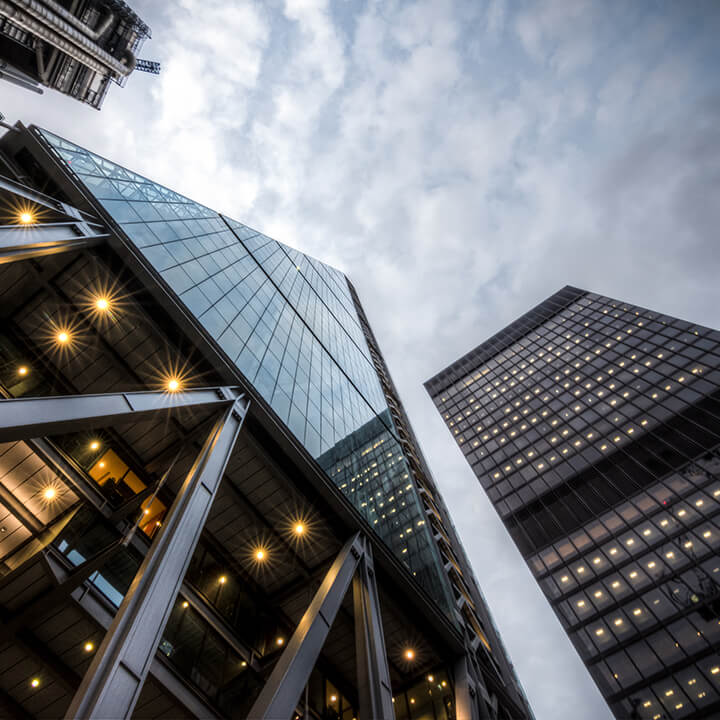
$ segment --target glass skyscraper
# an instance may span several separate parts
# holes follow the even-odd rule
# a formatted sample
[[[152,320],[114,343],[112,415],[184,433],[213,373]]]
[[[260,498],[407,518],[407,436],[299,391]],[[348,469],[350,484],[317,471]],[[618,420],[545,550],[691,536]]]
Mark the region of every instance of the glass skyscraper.
[[[192,686],[192,699],[173,689],[168,718],[179,703],[199,716],[195,695],[217,714],[271,718],[299,682],[292,711],[327,720],[394,716],[416,720],[532,717],[446,509],[419,448],[355,290],[343,273],[45,130],[21,127],[2,138],[0,158],[16,176],[2,181],[6,227],[0,227],[1,279],[8,289],[0,378],[6,402],[67,396],[103,397],[112,418],[110,393],[122,393],[122,415],[146,406],[132,392],[155,392],[155,405],[172,414],[160,430],[120,426],[97,437],[90,420],[78,430],[75,419],[33,430],[16,427],[10,410],[0,439],[52,436],[29,448],[64,484],[42,490],[52,510],[61,495],[69,504],[35,520],[21,511],[22,493],[13,500],[14,479],[0,490],[17,543],[1,550],[0,604],[6,607],[2,586],[25,581],[28,546],[61,566],[55,572],[76,577],[105,542],[123,543],[99,569],[78,579],[87,585],[80,609],[98,623],[88,599],[95,593],[106,604],[108,636],[96,635],[79,654],[99,652],[80,682],[65,679],[72,692],[52,706],[84,715],[101,705],[117,642],[133,658],[142,654],[151,677],[139,690],[150,708],[152,688],[171,686],[158,661]],[[242,425],[224,472],[220,469],[208,518],[173,540],[197,543],[152,562],[192,506],[178,472],[203,473],[209,461],[188,462],[201,445],[208,422],[193,403],[236,404],[228,422]],[[166,612],[154,654],[143,656],[132,632],[116,630],[145,613]],[[138,600],[143,577],[177,559],[179,588],[164,605],[149,590]],[[48,682],[38,673],[1,689],[9,707],[25,706]],[[343,599],[342,580],[358,562],[351,603],[335,607],[335,623],[325,605]],[[317,661],[303,660],[316,632],[330,634]],[[34,546],[21,527],[48,538],[46,551]],[[20,629],[27,611],[5,607]],[[57,453],[66,464],[62,472],[51,461]],[[392,711],[381,699],[392,691]],[[62,619],[51,630],[62,634]]]
[[[426,389],[617,718],[720,718],[720,556],[720,332],[574,287],[565,287],[425,383]]]

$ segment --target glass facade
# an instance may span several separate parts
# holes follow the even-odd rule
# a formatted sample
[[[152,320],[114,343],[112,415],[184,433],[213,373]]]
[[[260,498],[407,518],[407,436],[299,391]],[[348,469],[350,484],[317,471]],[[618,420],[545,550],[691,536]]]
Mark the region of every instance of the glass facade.
[[[719,332],[612,299],[568,286],[426,383],[435,403],[605,697],[618,718],[697,718],[720,712],[720,563],[717,550],[720,539],[720,336]]]
[[[310,453],[361,512],[430,595],[450,614],[450,592],[442,570],[440,555],[425,524],[425,515],[416,486],[409,478],[409,469],[347,280],[341,272],[46,131],[38,131],[64,166],[98,201],[181,301]],[[367,443],[381,442],[381,451],[364,452]]]

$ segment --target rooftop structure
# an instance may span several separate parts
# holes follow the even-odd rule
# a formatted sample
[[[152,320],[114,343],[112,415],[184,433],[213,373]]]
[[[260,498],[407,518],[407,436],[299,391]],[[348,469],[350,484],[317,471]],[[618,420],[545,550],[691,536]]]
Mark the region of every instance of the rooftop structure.
[[[42,94],[44,86],[51,88],[99,109],[112,82],[122,86],[138,64],[137,53],[144,40],[150,37],[150,29],[123,0],[0,0],[0,79]],[[154,73],[159,69],[156,64],[140,61],[139,69]]]

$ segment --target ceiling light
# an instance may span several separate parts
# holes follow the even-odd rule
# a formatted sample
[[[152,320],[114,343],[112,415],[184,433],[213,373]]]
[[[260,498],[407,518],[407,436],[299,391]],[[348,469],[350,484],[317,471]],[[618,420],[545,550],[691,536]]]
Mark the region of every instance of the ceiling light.
[[[84,648],[85,652],[89,653],[93,651],[94,649],[94,644],[89,641],[85,643]]]
[[[35,217],[31,211],[25,210],[18,215],[18,219],[20,223],[26,225],[35,223]]]
[[[20,366],[18,369],[18,373],[20,376],[24,376],[28,374],[28,370],[27,366]]]
[[[100,446],[100,445],[99,441],[95,440],[93,440],[90,444],[90,449],[94,451],[98,450]]]
[[[404,657],[409,661],[412,661],[415,657],[415,653],[413,649],[409,648],[407,649],[406,649],[404,653]]]
[[[55,488],[51,486],[51,487],[46,488],[43,493],[43,495],[44,499],[49,501],[53,500],[56,496],[57,493]]]
[[[57,342],[61,344],[67,344],[70,340],[70,334],[66,330],[62,330],[57,333],[56,338]]]
[[[40,682],[39,678],[33,678],[30,683],[33,688],[35,688],[39,687],[40,683]]]
[[[180,386],[179,381],[175,378],[170,378],[167,383],[167,390],[170,392],[175,392],[179,390]]]

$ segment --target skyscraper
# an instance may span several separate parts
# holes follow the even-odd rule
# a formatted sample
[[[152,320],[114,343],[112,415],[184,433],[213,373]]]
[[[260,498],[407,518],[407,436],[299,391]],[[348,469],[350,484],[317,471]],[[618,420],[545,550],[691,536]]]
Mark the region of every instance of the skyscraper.
[[[150,37],[150,29],[126,3],[120,0],[0,0],[0,79],[42,94],[42,86],[54,89],[99,109],[112,82],[122,86],[130,74],[138,66],[137,53],[144,40]],[[141,68],[154,73],[159,68],[158,64],[140,60]]]
[[[565,287],[426,382],[425,387],[617,718],[707,718],[720,716],[720,559],[716,551],[720,543],[720,332],[574,287]]]
[[[1,180],[4,218],[0,233],[2,306],[0,444],[0,602],[8,651],[0,656],[0,702],[11,714],[146,717],[277,717],[461,719],[532,717],[445,508],[417,444],[355,290],[341,272],[44,130],[19,126],[0,140],[0,159],[15,176]]]

